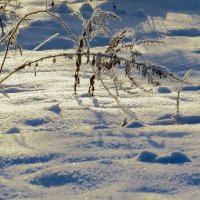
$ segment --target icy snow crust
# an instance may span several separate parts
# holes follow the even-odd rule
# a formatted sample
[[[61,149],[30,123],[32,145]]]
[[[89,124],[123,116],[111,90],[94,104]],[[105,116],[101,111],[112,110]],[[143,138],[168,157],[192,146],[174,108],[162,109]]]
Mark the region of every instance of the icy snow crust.
[[[32,68],[19,72],[0,85],[0,200],[6,200],[10,199],[87,200],[129,199],[134,200],[199,200],[200,194],[200,83],[199,75],[200,67],[200,14],[200,0],[189,1],[173,0],[164,1],[150,0],[119,0],[116,12],[123,20],[109,24],[112,33],[126,27],[130,29],[130,42],[133,36],[137,39],[147,38],[163,40],[165,44],[142,45],[137,49],[144,54],[145,59],[167,66],[173,72],[181,76],[189,69],[194,70],[189,80],[192,84],[183,86],[180,98],[180,115],[176,115],[176,105],[177,87],[172,83],[164,81],[161,86],[153,88],[152,92],[146,93],[133,88],[133,92],[137,92],[133,97],[121,90],[119,99],[124,105],[138,114],[139,121],[128,119],[129,124],[121,128],[124,118],[123,114],[114,101],[106,92],[97,80],[95,84],[95,97],[88,96],[89,79],[93,74],[91,69],[85,64],[81,69],[81,84],[78,90],[78,94],[74,95],[73,87],[74,79],[75,59],[69,60],[60,57],[55,64],[50,59],[39,63],[36,78]],[[65,37],[65,32],[59,24],[46,17],[38,15],[33,23],[23,25],[20,30],[19,42],[25,49],[22,56],[17,54],[13,60],[14,52],[10,52],[2,76],[24,61],[68,51],[74,52],[72,39]],[[81,24],[76,16],[71,13],[80,10],[87,19],[96,7],[112,11],[112,5],[110,1],[93,1],[90,6],[75,0],[73,1],[55,1],[56,6],[50,10],[56,13],[66,21],[76,35],[81,33]],[[37,9],[44,5],[44,1],[34,0],[28,1],[22,0],[19,12],[23,15],[31,9]],[[59,33],[59,36],[35,52],[29,51],[54,33]],[[93,47],[106,45],[110,38],[101,35],[95,38],[92,43]],[[109,77],[104,77],[107,85],[115,92],[113,84]],[[92,49],[96,52],[102,51],[103,47]],[[1,60],[4,52],[2,50],[0,54]]]

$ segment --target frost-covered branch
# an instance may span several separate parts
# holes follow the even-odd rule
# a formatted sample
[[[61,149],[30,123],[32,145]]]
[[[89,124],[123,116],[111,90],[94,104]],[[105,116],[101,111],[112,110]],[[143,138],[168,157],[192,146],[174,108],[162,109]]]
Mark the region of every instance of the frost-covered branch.
[[[0,73],[1,74],[7,57],[11,43],[12,43],[13,39],[17,37],[16,35],[19,29],[19,27],[25,19],[29,17],[29,16],[36,15],[40,13],[45,13],[58,20],[64,27],[71,36],[74,41],[78,47],[78,45],[79,45],[75,35],[73,34],[71,30],[67,25],[61,18],[50,12],[45,10],[40,10],[32,12],[31,12],[25,15],[17,24],[4,38],[0,42],[4,42],[2,41],[7,40],[7,43],[5,52],[2,63],[1,62]]]

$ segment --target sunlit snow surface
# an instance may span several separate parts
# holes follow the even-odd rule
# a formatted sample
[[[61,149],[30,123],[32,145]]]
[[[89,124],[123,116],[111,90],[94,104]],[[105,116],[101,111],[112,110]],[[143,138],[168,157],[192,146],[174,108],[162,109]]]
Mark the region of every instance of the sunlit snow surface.
[[[189,69],[194,70],[189,80],[192,85],[184,85],[180,98],[180,115],[176,116],[176,107],[177,85],[164,81],[160,87],[152,87],[152,92],[145,93],[137,89],[131,90],[138,93],[131,95],[119,90],[121,103],[136,113],[141,121],[134,121],[129,117],[127,126],[122,128],[124,116],[114,101],[103,88],[99,81],[95,82],[95,96],[91,97],[87,94],[89,85],[89,78],[93,75],[92,70],[88,65],[83,65],[81,69],[81,83],[76,96],[73,90],[75,63],[75,58],[71,60],[60,58],[54,64],[52,60],[40,61],[35,78],[33,66],[15,74],[1,85],[0,96],[0,199],[28,199],[95,200],[127,199],[134,200],[198,200],[200,195],[200,77],[200,25],[200,2],[196,0],[187,3],[177,0],[161,3],[151,0],[147,1],[143,0],[120,0],[116,11],[123,19],[119,22],[114,22],[109,25],[113,33],[127,26],[130,30],[130,41],[134,37],[138,39],[146,38],[153,39],[160,39],[164,44],[143,45],[137,48],[144,54],[144,58],[153,62],[169,67],[171,71],[181,76]],[[24,62],[36,58],[63,52],[72,47],[73,43],[70,38],[66,39],[64,30],[54,21],[45,16],[45,21],[40,21],[44,16],[37,16],[34,22],[23,25],[19,35],[20,44],[26,49],[21,57],[18,52],[13,60],[14,52],[10,52],[2,77],[10,71]],[[81,10],[86,17],[90,16],[91,9],[81,1],[55,1],[56,5],[53,12],[57,12],[69,25],[77,36],[81,31],[81,24],[76,17],[71,14],[70,10]],[[19,10],[22,16],[32,8],[36,10],[44,7],[45,1],[34,0],[28,1],[22,0]],[[33,52],[29,51],[54,33],[60,33],[59,37],[42,47],[41,51]],[[112,5],[110,1],[93,1],[92,5],[93,9],[98,6],[112,10]],[[104,46],[110,38],[99,36],[94,41],[93,46]],[[114,94],[115,92],[113,81],[107,76],[103,76],[105,82]],[[139,79],[146,87],[150,87],[145,80]],[[96,52],[104,50],[102,47],[91,50]],[[1,61],[4,54],[2,50],[0,55]],[[120,77],[127,82],[126,77]],[[55,48],[58,50],[46,50]],[[70,3],[68,8],[66,2]]]

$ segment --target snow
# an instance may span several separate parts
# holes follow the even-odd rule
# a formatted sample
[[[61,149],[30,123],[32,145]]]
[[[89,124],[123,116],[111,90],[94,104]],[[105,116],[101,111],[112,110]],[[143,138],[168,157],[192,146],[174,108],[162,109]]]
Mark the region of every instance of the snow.
[[[148,85],[147,81],[139,77],[138,81],[151,91],[145,92],[129,85],[120,68],[118,74],[126,88],[131,88],[133,95],[119,89],[119,99],[122,105],[137,114],[139,119],[135,120],[130,116],[126,116],[127,124],[122,127],[125,116],[114,100],[105,90],[99,81],[95,81],[95,94],[93,98],[88,94],[89,80],[93,73],[92,69],[86,64],[81,66],[80,77],[81,84],[77,89],[77,94],[74,94],[74,81],[75,59],[57,58],[55,63],[52,59],[39,61],[35,78],[34,65],[16,73],[0,85],[0,200],[32,199],[51,200],[59,199],[80,200],[128,199],[135,200],[186,200],[191,199],[198,200],[200,195],[200,93],[199,77],[200,73],[200,27],[200,4],[199,0],[186,1],[176,0],[159,1],[155,0],[119,0],[116,11],[120,16],[122,20],[110,22],[108,26],[113,34],[124,28],[128,28],[128,42],[143,38],[160,40],[165,43],[155,44],[144,44],[134,47],[139,51],[143,53],[143,57],[153,63],[168,67],[174,73],[182,77],[190,69],[194,70],[187,80],[189,84],[183,84],[180,96],[180,115],[176,114],[177,89],[179,84],[164,79],[158,87]],[[75,52],[73,41],[64,28],[55,20],[46,15],[37,15],[34,21],[22,24],[18,38],[19,43],[23,49],[23,56],[10,50],[0,79],[24,62],[49,55],[53,55],[65,52]],[[77,16],[71,11],[81,11],[84,17],[88,18],[96,7],[112,11],[112,1],[93,0],[89,6],[83,0],[63,1],[55,0],[55,7],[49,9],[64,20],[77,36],[82,32],[82,25]],[[22,0],[17,12],[22,16],[29,11],[45,8],[45,1],[33,0],[28,1]],[[103,46],[107,45],[111,36],[98,35],[91,43],[93,52],[103,52]],[[103,75],[103,79],[113,94],[116,92],[113,82],[108,75]],[[60,33],[56,37],[42,46],[36,51],[30,51],[55,33]],[[0,61],[2,62],[4,52],[1,44]],[[128,56],[122,51],[123,56]]]
[[[154,153],[146,151],[144,151],[140,153],[138,160],[142,162],[150,162],[154,163],[171,164],[182,164],[186,162],[191,162],[189,158],[185,155],[179,152],[175,152],[171,153],[171,155],[164,156],[162,157],[158,157],[158,155]]]

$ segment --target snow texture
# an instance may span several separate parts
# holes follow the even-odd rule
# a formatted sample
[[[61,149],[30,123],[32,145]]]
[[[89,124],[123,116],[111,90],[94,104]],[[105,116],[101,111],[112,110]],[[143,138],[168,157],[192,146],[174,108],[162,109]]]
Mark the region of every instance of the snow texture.
[[[32,67],[21,71],[12,76],[0,85],[0,200],[47,200],[118,200],[122,199],[133,200],[199,200],[200,196],[200,91],[199,81],[200,71],[200,49],[199,45],[200,37],[200,0],[185,1],[181,0],[118,0],[117,8],[113,11],[120,16],[122,20],[109,22],[108,26],[113,34],[125,28],[129,28],[129,36],[128,41],[143,39],[161,40],[165,44],[143,44],[135,48],[142,53],[143,57],[151,62],[166,66],[174,73],[182,77],[190,68],[194,71],[188,79],[190,85],[183,85],[180,97],[180,114],[176,116],[177,85],[173,82],[163,80],[158,87],[150,86],[144,80],[138,79],[147,87],[151,87],[151,92],[144,92],[132,87],[133,96],[119,89],[119,100],[125,107],[130,109],[138,115],[138,120],[127,117],[128,124],[122,127],[124,116],[113,98],[109,96],[99,81],[95,82],[95,97],[88,96],[89,79],[94,73],[87,65],[81,66],[80,78],[81,83],[75,96],[73,89],[75,64],[75,58],[71,59],[60,58],[54,63],[50,60],[45,60],[39,63],[36,78]],[[74,52],[74,42],[67,32],[59,23],[48,16],[38,14],[32,22],[28,21],[20,26],[18,41],[23,50],[23,56],[10,50],[1,78],[23,62],[49,55],[66,52]],[[81,12],[84,18],[88,19],[96,7],[113,12],[112,1],[106,0],[93,0],[90,5],[81,0],[55,0],[55,7],[48,9],[64,20],[72,30],[77,37],[82,33],[82,24],[77,16],[72,12]],[[18,8],[19,16],[24,16],[27,12],[45,8],[45,1],[33,0],[21,0]],[[111,35],[106,36],[99,34],[91,42],[92,52],[103,52],[103,46],[108,44]],[[55,33],[60,34],[34,52],[30,51]],[[113,93],[115,92],[112,80],[105,76],[105,82]],[[3,58],[5,47],[2,43],[0,55],[1,63]],[[1,15],[5,27],[5,21],[10,25],[11,20]]]

